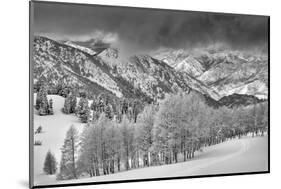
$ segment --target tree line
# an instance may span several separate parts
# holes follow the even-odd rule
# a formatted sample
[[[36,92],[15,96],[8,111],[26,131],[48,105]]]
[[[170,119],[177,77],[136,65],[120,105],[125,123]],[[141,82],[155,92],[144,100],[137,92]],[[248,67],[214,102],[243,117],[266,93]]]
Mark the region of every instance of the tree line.
[[[66,96],[64,106],[62,110],[64,113],[69,114],[73,113],[77,115],[82,123],[97,122],[103,112],[107,118],[111,120],[115,119],[114,120],[119,123],[121,122],[124,114],[132,122],[136,123],[138,115],[143,109],[143,105],[140,100],[134,99],[127,99],[125,98],[117,100],[113,100],[109,95],[103,93],[96,97],[91,98],[87,98],[86,94],[80,94],[80,98],[77,104],[77,99],[76,95],[72,92],[71,92]]]
[[[54,114],[53,109],[53,99],[48,100],[47,95],[50,94],[57,94],[65,98],[64,107],[63,105],[62,112],[66,114],[75,114],[79,118],[82,123],[86,123],[94,121],[97,121],[102,113],[105,113],[108,118],[112,120],[114,118],[116,122],[121,123],[123,115],[126,115],[129,120],[136,123],[138,115],[143,109],[144,105],[140,100],[136,99],[125,98],[119,99],[115,99],[110,95],[103,93],[99,94],[97,97],[93,95],[91,97],[87,96],[86,92],[78,92],[70,87],[58,85],[56,89],[56,93],[45,85],[41,83],[36,85],[35,90],[37,93],[35,105],[35,108],[40,116],[50,115]]]
[[[72,179],[76,179],[83,176],[87,176],[91,177],[95,176],[111,174],[119,171],[151,166],[170,164],[191,159],[195,156],[195,152],[206,146],[217,144],[235,138],[239,138],[250,133],[254,136],[266,133],[268,125],[268,107],[267,102],[252,105],[244,107],[229,108],[225,107],[214,108],[207,106],[202,97],[194,93],[189,94],[181,92],[177,94],[168,95],[158,104],[153,104],[145,106],[143,111],[139,113],[136,120],[130,117],[130,114],[121,114],[121,120],[117,121],[118,114],[109,115],[105,108],[101,111],[94,105],[89,108],[96,112],[100,111],[97,119],[89,120],[80,136],[74,126],[71,126],[66,135],[64,143],[61,149],[62,154],[57,179],[61,180]],[[84,100],[80,99],[78,108],[86,106]]]

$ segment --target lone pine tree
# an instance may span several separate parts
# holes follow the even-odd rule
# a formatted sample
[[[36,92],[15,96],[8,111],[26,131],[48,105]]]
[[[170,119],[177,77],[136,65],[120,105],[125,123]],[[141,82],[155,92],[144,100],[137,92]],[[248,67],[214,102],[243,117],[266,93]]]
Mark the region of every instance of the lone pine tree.
[[[46,156],[43,169],[46,174],[51,175],[55,174],[57,169],[57,162],[54,155],[49,151],[48,151],[46,155]]]

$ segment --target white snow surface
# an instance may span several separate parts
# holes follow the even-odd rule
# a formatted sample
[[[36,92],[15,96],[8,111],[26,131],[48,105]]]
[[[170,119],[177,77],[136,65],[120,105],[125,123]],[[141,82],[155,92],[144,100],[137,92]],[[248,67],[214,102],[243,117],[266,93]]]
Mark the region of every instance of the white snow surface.
[[[62,113],[61,109],[63,108],[64,102],[64,98],[60,96],[54,95],[48,95],[48,99],[53,98],[53,105],[54,115],[39,116],[36,109],[34,109],[34,132],[39,126],[43,126],[43,133],[38,134],[34,135],[34,141],[38,140],[42,141],[42,146],[34,146],[34,178],[35,184],[42,183],[42,184],[50,182],[54,182],[55,178],[55,175],[49,176],[43,173],[43,166],[46,155],[49,149],[55,156],[58,163],[60,162],[61,157],[61,153],[60,148],[62,147],[66,133],[70,126],[73,125],[76,127],[79,132],[81,132],[85,124],[81,123],[77,117],[73,114],[67,115]],[[36,98],[36,93],[34,96],[34,105]]]
[[[241,139],[235,139],[216,145],[204,148],[202,152],[196,152],[194,159],[188,161],[175,164],[142,168],[131,170],[103,176],[88,178],[84,178],[76,180],[57,181],[50,179],[49,182],[42,182],[42,184],[55,184],[78,183],[113,181],[124,180],[147,179],[157,178],[189,176],[218,174],[237,173],[249,172],[268,171],[268,136],[258,137],[245,137]]]
[[[267,137],[260,137],[254,138],[248,137],[239,140],[237,139],[216,145],[204,149],[203,152],[197,152],[195,158],[190,161],[167,165],[144,168],[137,169],[104,176],[59,182],[57,184],[64,183],[94,182],[123,180],[146,179],[156,178],[175,177],[218,174],[227,173],[236,173],[249,172],[264,171],[268,170]]]

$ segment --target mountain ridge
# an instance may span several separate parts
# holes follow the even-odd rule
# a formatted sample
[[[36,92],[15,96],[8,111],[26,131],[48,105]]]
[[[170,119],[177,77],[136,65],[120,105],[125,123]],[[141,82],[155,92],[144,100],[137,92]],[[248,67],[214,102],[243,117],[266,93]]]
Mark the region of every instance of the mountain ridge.
[[[110,47],[105,49],[97,54],[92,55],[80,47],[77,47],[63,43],[41,36],[34,37],[34,55],[33,59],[34,65],[34,81],[35,85],[39,81],[44,81],[52,88],[58,85],[59,81],[74,88],[81,91],[85,91],[91,95],[97,95],[101,93],[107,93],[118,98],[136,98],[149,103],[164,98],[166,93],[174,93],[178,91],[184,91],[195,90],[204,95],[218,101],[222,98],[219,93],[211,88],[204,82],[199,79],[191,73],[183,72],[178,71],[164,61],[158,59],[152,56],[146,54],[142,55],[133,55],[129,58],[125,60],[120,59],[118,55],[118,50]],[[199,68],[204,69],[203,66]]]

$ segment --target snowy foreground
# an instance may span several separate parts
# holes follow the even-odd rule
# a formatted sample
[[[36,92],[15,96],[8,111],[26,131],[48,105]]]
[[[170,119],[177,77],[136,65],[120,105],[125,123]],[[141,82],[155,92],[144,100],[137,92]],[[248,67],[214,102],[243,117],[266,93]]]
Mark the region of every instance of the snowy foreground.
[[[42,146],[34,146],[34,169],[35,185],[48,185],[55,184],[78,183],[110,181],[123,180],[146,179],[152,178],[175,177],[183,176],[206,175],[226,173],[232,173],[251,172],[264,171],[268,170],[268,137],[245,137],[241,139],[235,139],[216,145],[204,148],[202,152],[195,152],[195,158],[189,161],[175,164],[136,169],[98,177],[86,178],[76,180],[58,181],[55,180],[55,175],[51,176],[45,175],[43,172],[43,165],[45,156],[48,150],[50,150],[54,153],[57,160],[60,161],[61,152],[60,151],[66,132],[72,123],[81,132],[83,128],[84,124],[80,123],[77,117],[70,115],[66,115],[61,112],[62,106],[63,108],[64,98],[57,96],[49,95],[48,98],[52,98],[54,102],[54,115],[46,116],[42,116],[34,115],[34,125],[35,129],[40,125],[42,126],[44,132],[35,136],[35,140],[42,140]]]
[[[176,177],[185,176],[206,175],[228,173],[254,172],[261,171],[268,171],[268,141],[267,137],[258,137],[254,138],[248,137],[239,140],[237,139],[213,146],[204,149],[203,152],[197,152],[196,157],[190,161],[175,164],[152,167],[136,169],[109,175],[76,180],[66,181],[61,181],[55,184],[80,183],[123,180],[146,179],[153,178]]]

